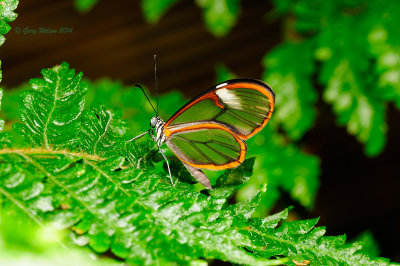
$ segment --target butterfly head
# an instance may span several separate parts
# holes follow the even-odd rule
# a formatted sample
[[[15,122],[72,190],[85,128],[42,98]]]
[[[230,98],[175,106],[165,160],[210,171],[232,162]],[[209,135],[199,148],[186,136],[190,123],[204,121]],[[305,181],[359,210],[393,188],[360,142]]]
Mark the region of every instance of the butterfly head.
[[[150,123],[150,127],[153,128],[157,128],[164,124],[163,120],[160,117],[156,116],[154,117],[152,117]]]

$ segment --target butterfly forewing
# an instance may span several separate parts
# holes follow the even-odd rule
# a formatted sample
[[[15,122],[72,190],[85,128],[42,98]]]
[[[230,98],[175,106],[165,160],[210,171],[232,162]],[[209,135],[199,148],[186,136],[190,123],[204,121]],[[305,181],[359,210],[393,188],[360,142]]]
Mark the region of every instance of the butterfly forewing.
[[[214,122],[204,123],[197,122],[199,123],[187,123],[179,127],[175,126],[172,130],[166,130],[167,144],[177,157],[185,163],[194,167],[218,170],[235,167],[242,163],[244,159],[246,151],[246,145],[231,129],[222,124]]]
[[[260,81],[248,79],[237,79],[224,82],[215,86],[198,97],[189,102],[176,113],[167,122],[164,127],[166,129],[173,129],[189,123],[198,122],[205,123],[210,122],[214,122],[225,125],[229,128],[242,139],[247,139],[263,128],[268,121],[272,113],[274,106],[274,93],[266,84]]]

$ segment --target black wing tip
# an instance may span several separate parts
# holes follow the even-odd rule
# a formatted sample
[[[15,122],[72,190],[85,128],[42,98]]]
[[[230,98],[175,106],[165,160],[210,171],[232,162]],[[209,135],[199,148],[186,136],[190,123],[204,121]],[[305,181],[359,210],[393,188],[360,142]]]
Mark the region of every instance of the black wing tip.
[[[250,83],[254,83],[263,87],[267,89],[272,94],[274,101],[275,99],[275,95],[274,91],[268,84],[263,81],[258,79],[248,78],[235,78],[237,79],[232,79],[224,81],[219,84],[227,83],[229,84],[246,82]]]

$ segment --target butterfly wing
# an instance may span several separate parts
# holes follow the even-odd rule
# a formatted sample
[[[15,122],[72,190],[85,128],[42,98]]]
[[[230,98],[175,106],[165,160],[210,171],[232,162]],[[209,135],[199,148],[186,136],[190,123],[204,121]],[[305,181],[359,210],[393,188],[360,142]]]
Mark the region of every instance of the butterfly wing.
[[[206,188],[211,190],[212,188],[210,181],[206,175],[205,175],[203,171],[197,168],[191,166],[184,163],[183,163],[184,165],[187,169],[199,183],[205,186]]]
[[[272,114],[274,107],[274,92],[268,85],[261,81],[250,79],[232,79],[219,84],[211,88],[189,102],[180,109],[168,120],[164,126],[164,130],[166,134],[189,123],[208,123],[213,122],[224,125],[229,128],[242,139],[246,140],[261,130],[267,123]]]
[[[196,168],[219,170],[236,167],[244,161],[246,150],[246,143],[236,135],[232,129],[223,124],[211,121],[213,122],[198,122],[186,123],[164,131],[166,138],[166,142],[168,146],[181,161],[190,166]]]

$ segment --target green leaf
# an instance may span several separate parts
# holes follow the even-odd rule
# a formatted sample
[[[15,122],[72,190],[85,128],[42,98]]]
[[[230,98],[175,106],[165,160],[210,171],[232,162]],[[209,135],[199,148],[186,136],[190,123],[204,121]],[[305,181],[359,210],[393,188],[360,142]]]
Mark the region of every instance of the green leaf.
[[[223,36],[227,34],[232,27],[236,24],[238,16],[240,12],[240,0],[196,0],[197,5],[203,9],[203,17],[207,27],[215,36]]]
[[[6,177],[18,171],[28,176],[32,171],[41,173],[35,177],[40,178],[44,173],[48,178],[41,193],[33,193],[30,200],[23,200],[20,192],[28,188],[29,180],[25,179],[12,189],[6,187],[0,182],[0,191],[6,199],[38,221],[44,219],[56,224],[61,222],[73,227],[76,232],[89,238],[88,244],[97,252],[105,252],[109,247],[117,255],[122,254],[128,263],[173,263],[186,264],[190,261],[199,258],[211,259],[215,258],[241,264],[264,265],[273,265],[285,263],[288,259],[297,261],[310,260],[317,264],[337,264],[344,263],[353,264],[360,260],[364,266],[389,262],[382,259],[374,259],[367,256],[360,245],[345,245],[344,237],[324,237],[325,229],[314,227],[318,219],[289,222],[284,222],[281,226],[277,226],[287,215],[287,211],[262,219],[248,219],[260,199],[259,193],[247,202],[226,206],[228,194],[216,188],[211,195],[207,196],[189,189],[176,189],[168,184],[162,183],[153,174],[136,169],[113,170],[120,160],[113,159],[100,164],[92,163],[84,159],[78,161],[70,156],[58,158],[66,165],[62,167],[54,167],[44,157],[19,153],[20,163],[13,163],[19,168],[0,166],[2,175]],[[56,196],[62,200],[53,200],[54,208],[45,212],[33,207],[37,199]],[[14,154],[2,155],[2,160],[10,159]],[[129,177],[135,179],[128,184],[123,183]],[[284,256],[277,260],[268,260],[269,257]],[[60,208],[61,204],[69,206]],[[171,248],[165,249],[166,244]]]
[[[122,137],[126,132],[125,123],[121,120],[122,112],[118,110],[108,110],[101,106],[92,108],[90,111],[85,111],[82,116],[82,127],[80,139],[80,149],[86,153],[106,157],[124,148],[124,141]]]
[[[327,32],[319,36],[319,46],[322,47],[330,46],[334,54],[339,56],[334,56],[323,62],[322,69],[319,77],[321,82],[327,85],[323,95],[325,101],[333,105],[333,109],[338,117],[338,123],[341,125],[346,125],[349,133],[356,136],[359,141],[365,144],[365,153],[370,156],[378,155],[384,148],[386,141],[386,135],[387,127],[385,122],[386,114],[386,104],[379,95],[374,90],[375,85],[372,77],[368,75],[369,61],[364,55],[365,51],[356,47],[362,47],[363,39],[353,37],[354,30],[362,27],[361,22],[354,24],[354,21],[348,18],[343,18],[341,22],[335,25],[335,30],[341,33],[333,36],[334,32]],[[348,39],[345,47],[340,39]]]
[[[32,155],[28,153],[16,156],[21,159],[21,163],[17,163],[12,167],[2,164],[0,170],[7,180],[17,172],[26,176],[33,172],[39,174],[32,180],[40,180],[44,173],[47,177],[47,183],[42,183],[40,192],[33,192],[29,184],[32,179],[26,177],[11,188],[7,188],[4,183],[0,183],[1,190],[8,199],[37,220],[47,219],[55,223],[69,226],[76,225],[89,239],[88,243],[96,252],[105,252],[110,246],[118,254],[124,254],[128,263],[143,262],[153,263],[172,262],[185,264],[192,259],[201,257],[208,258],[217,258],[238,263],[257,264],[267,261],[241,249],[243,238],[230,224],[231,210],[224,207],[227,195],[223,198],[219,196],[207,196],[189,189],[176,189],[162,182],[152,174],[135,169],[112,170],[124,161],[114,158],[100,164],[66,154],[57,159],[58,165],[52,165],[46,157]],[[43,212],[43,208],[33,211],[33,203],[43,197],[53,197],[52,210],[48,208]],[[9,161],[13,155],[12,153],[2,156],[3,161]],[[220,232],[213,237],[212,233],[218,225]],[[29,195],[29,200],[23,200],[24,195]],[[168,244],[172,249],[163,249]],[[239,218],[243,215],[235,211]],[[221,247],[215,243],[224,243]],[[60,208],[61,204],[69,206]],[[80,225],[88,223],[89,227]],[[130,179],[129,183],[123,182]]]
[[[309,73],[309,77],[317,75],[320,81],[326,88],[323,94],[325,101],[332,104],[340,125],[346,125],[349,133],[356,136],[359,141],[365,144],[365,153],[370,156],[375,156],[385,148],[387,127],[385,122],[387,102],[393,101],[400,108],[400,92],[399,63],[400,35],[397,30],[400,20],[396,14],[400,7],[399,1],[389,1],[384,4],[379,1],[371,1],[367,6],[363,0],[347,1],[326,1],[322,2],[306,0],[299,1],[275,1],[276,13],[282,14],[286,13],[295,19],[293,23],[288,23],[289,30],[288,38],[305,43],[311,43],[311,52],[321,63],[322,68],[312,69]],[[298,50],[295,56],[291,47],[285,47],[275,61],[282,64],[284,68],[291,69],[293,65],[299,65],[307,69],[315,64],[309,57],[305,58],[303,54],[311,54],[305,47],[305,52]],[[271,80],[278,80],[283,78],[279,71]],[[285,54],[296,59],[291,62],[286,59]],[[300,80],[298,76],[292,75],[292,82]],[[285,113],[286,108],[279,112]],[[291,74],[297,71],[289,70]],[[290,28],[295,24],[295,29]],[[277,109],[279,109],[277,97]],[[288,133],[292,135],[297,133]]]
[[[2,132],[4,129],[5,125],[5,121],[2,119],[0,119],[0,148],[4,148],[12,146],[11,145],[11,139],[8,133],[6,132]],[[0,87],[0,112],[1,110],[2,101],[3,95],[3,91]]]
[[[3,117],[7,117],[7,121],[11,123],[15,123],[16,121],[20,121],[19,119],[18,108],[20,104],[20,95],[22,91],[26,91],[31,89],[31,88],[28,82],[26,82],[20,86],[13,88],[7,89],[3,94],[2,111]]]
[[[276,95],[276,107],[272,119],[277,122],[280,123],[290,138],[294,140],[298,140],[313,126],[316,115],[315,106],[317,99],[317,94],[312,84],[312,76],[314,69],[314,63],[312,49],[312,42],[303,42],[299,44],[289,43],[283,44],[266,55],[263,60],[266,69],[263,78],[274,90]]]
[[[276,228],[281,220],[284,220],[288,218],[288,214],[290,209],[292,209],[292,207],[290,207],[280,212],[266,217],[261,220],[261,228]],[[256,219],[255,221],[257,221]]]
[[[11,28],[8,23],[12,22],[17,18],[17,14],[13,12],[18,7],[18,0],[5,0],[0,2],[0,47],[4,43],[5,39],[4,35],[8,33]],[[3,131],[6,122],[2,119],[0,119],[0,147],[10,146],[11,142],[9,136],[1,131]],[[3,91],[0,87],[0,108],[1,106],[1,102],[3,94]],[[1,84],[2,78],[2,72],[0,68],[0,82]],[[1,68],[1,60],[0,62],[0,66]]]
[[[353,242],[357,242],[363,246],[363,250],[367,253],[371,255],[371,256],[378,257],[380,253],[380,249],[371,232],[369,231],[365,231],[356,237],[353,241]]]
[[[219,187],[237,186],[242,184],[248,181],[253,173],[253,168],[255,160],[254,156],[245,160],[241,165],[236,168],[227,170],[217,179],[216,186]]]
[[[15,124],[15,129],[35,146],[48,148],[70,148],[74,149],[78,143],[81,126],[81,116],[84,106],[84,98],[87,88],[84,82],[81,83],[82,73],[75,75],[75,71],[69,68],[67,62],[62,64],[42,71],[43,79],[32,79],[30,83],[33,89],[22,94],[22,105],[20,108],[20,117],[24,124]]]
[[[291,10],[292,2],[294,1],[290,0],[273,0],[274,10],[273,12],[280,15],[287,13]]]
[[[257,229],[253,227],[249,229],[249,233],[257,233],[267,244],[275,247],[273,253],[289,256],[290,260],[299,262],[308,261],[316,265],[340,265],[344,264],[353,265],[357,264],[364,265],[388,265],[389,261],[385,259],[381,258],[372,259],[365,255],[361,250],[362,246],[355,244],[345,244],[345,236],[330,237],[324,236],[326,230],[322,227],[314,227],[318,219],[310,219],[312,220],[284,222],[278,227],[266,227],[262,226]],[[253,250],[258,254],[272,254],[267,250]]]
[[[377,60],[376,71],[378,75],[378,80],[377,85],[374,91],[375,95],[379,95],[379,97],[385,100],[389,101],[393,101],[397,108],[400,109],[400,47],[391,46],[385,45],[386,50],[378,54]]]
[[[167,11],[170,7],[174,5],[178,0],[142,0],[141,3],[142,11],[145,18],[148,22],[153,23],[157,22]]]
[[[281,1],[275,0],[274,3],[276,13],[281,15],[287,13],[291,16],[295,16],[295,30],[301,33],[310,35],[318,33],[322,31],[326,31],[332,24],[336,23],[336,19],[341,16],[356,16],[361,12],[365,11],[365,0],[344,1],[340,0],[336,1],[326,1],[304,0],[297,1],[289,0]],[[370,3],[369,7],[373,6],[375,3]]]
[[[170,156],[168,159],[172,175],[174,179],[178,179],[180,182],[192,184],[196,184],[197,182],[196,180],[182,163],[176,156]],[[166,173],[168,170],[166,163],[162,165]],[[155,149],[154,151],[157,153],[160,153]]]
[[[293,199],[297,201],[302,205],[308,208],[313,207],[319,183],[319,178],[320,172],[319,161],[317,157],[303,152],[294,144],[287,144],[283,136],[276,132],[273,124],[269,124],[259,133],[247,142],[248,146],[248,156],[256,156],[253,176],[247,184],[239,191],[237,196],[240,201],[244,200],[254,193],[262,184],[267,184],[267,192],[262,197],[262,203],[257,208],[257,215],[261,216],[267,212],[275,203],[279,197],[281,189],[289,193]]]
[[[293,13],[295,13],[297,21],[296,22],[296,29],[300,32],[315,32],[321,30],[323,30],[325,25],[330,21],[332,14],[336,14],[336,12],[345,6],[342,1],[325,1],[321,2],[310,0],[312,1],[299,1],[292,6]],[[348,4],[349,8],[352,6],[352,3]]]
[[[17,8],[19,1],[17,0],[2,0],[0,6],[0,46],[4,43],[5,39],[4,35],[8,33],[11,28],[8,24],[9,23],[13,21],[17,18],[17,14],[13,11]]]
[[[235,214],[239,214],[244,216],[247,219],[249,219],[255,210],[258,205],[259,207],[262,198],[262,194],[266,193],[266,185],[262,185],[264,186],[259,190],[250,198],[246,200],[233,205],[232,204],[232,209]],[[261,190],[262,193],[260,193]]]
[[[87,12],[93,8],[99,1],[100,0],[74,0],[74,4],[76,9],[81,12]]]
[[[4,121],[3,119],[0,119],[0,132],[3,131],[5,122]],[[3,95],[3,91],[0,87],[0,112],[1,110],[1,103]]]
[[[89,265],[97,266],[116,265],[123,265],[123,263],[109,258],[101,258],[89,250],[79,249],[73,246],[67,239],[65,233],[58,231],[49,224],[35,224],[22,212],[17,209],[13,209],[6,204],[3,204],[0,214],[0,240],[2,244],[0,246],[0,264],[4,265]]]

